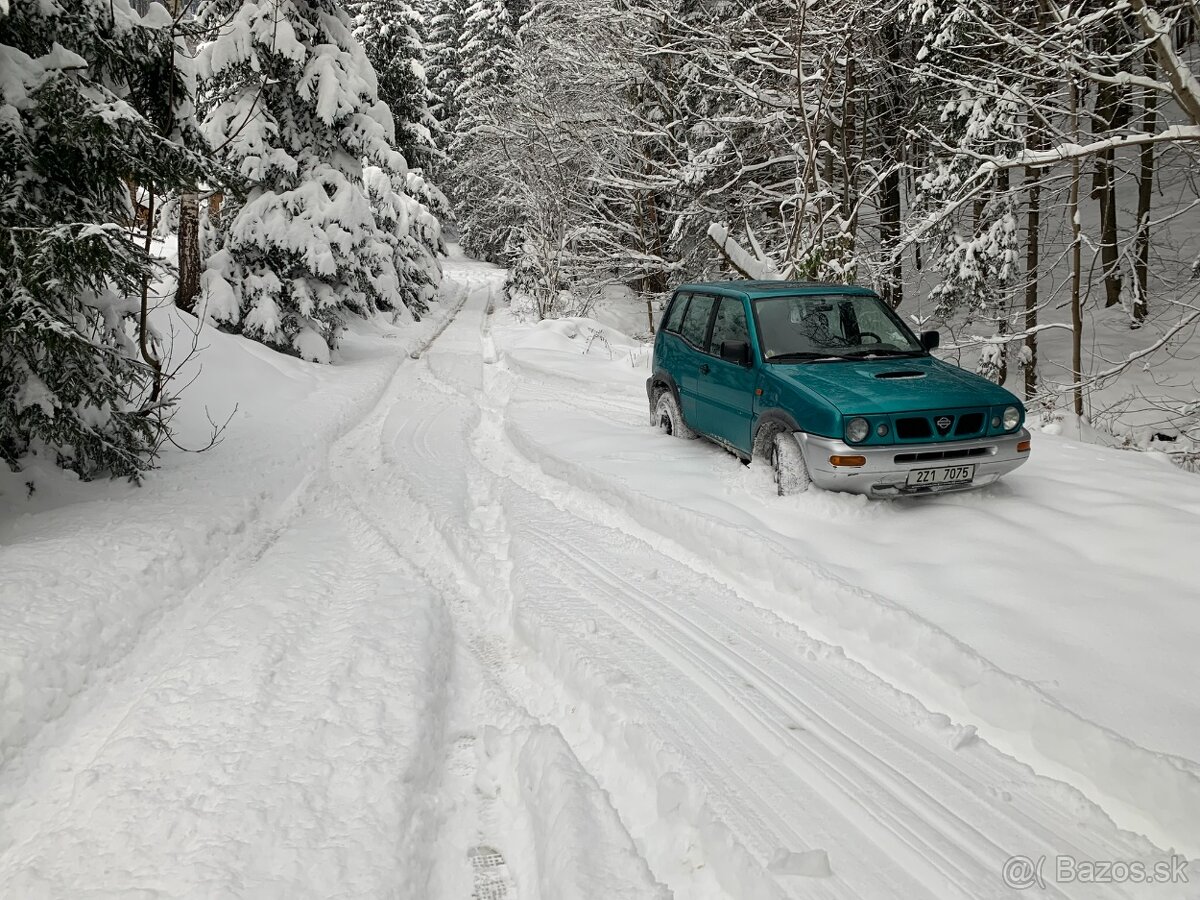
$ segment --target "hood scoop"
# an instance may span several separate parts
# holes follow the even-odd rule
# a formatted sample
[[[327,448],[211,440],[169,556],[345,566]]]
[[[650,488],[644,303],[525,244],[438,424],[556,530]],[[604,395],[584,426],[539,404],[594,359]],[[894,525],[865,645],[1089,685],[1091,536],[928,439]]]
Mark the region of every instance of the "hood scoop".
[[[909,379],[926,377],[926,373],[922,371],[910,370],[905,370],[901,371],[892,371],[875,373],[873,377],[880,379]]]

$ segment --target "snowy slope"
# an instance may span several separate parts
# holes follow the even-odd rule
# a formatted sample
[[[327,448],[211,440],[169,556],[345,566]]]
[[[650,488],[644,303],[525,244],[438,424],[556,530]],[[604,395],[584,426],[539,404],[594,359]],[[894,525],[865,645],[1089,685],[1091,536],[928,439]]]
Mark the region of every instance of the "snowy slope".
[[[989,492],[890,505],[819,493],[786,500],[771,496],[768,477],[710,445],[664,438],[645,425],[646,347],[587,320],[522,325],[497,306],[503,272],[458,258],[448,264],[444,331],[352,337],[343,366],[311,367],[220,335],[197,387],[218,403],[235,385],[249,417],[235,419],[226,442],[203,456],[173,457],[141,492],[106,485],[92,501],[80,489],[8,495],[0,519],[0,652],[5,660],[5,754],[0,770],[0,897],[155,896],[503,898],[983,898],[1012,896],[1000,873],[1011,854],[1152,862],[1200,850],[1195,753],[1197,611],[1186,535],[1196,531],[1200,502],[1190,477],[1155,461],[1043,438],[1030,465]],[[1196,868],[1190,886],[1053,883],[1037,896],[1195,898]]]

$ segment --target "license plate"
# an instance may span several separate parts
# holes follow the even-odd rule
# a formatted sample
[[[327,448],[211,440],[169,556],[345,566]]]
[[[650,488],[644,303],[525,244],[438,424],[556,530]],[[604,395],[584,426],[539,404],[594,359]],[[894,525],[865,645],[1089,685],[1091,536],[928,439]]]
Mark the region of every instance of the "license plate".
[[[974,479],[975,465],[954,466],[915,470],[910,472],[907,478],[907,486],[916,486],[957,484],[970,483]]]

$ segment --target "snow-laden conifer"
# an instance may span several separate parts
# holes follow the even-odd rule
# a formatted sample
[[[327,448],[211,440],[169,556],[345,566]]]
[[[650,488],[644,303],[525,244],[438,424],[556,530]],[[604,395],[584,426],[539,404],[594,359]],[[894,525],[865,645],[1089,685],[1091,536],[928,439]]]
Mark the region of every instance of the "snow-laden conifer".
[[[142,315],[142,295],[154,264],[131,227],[135,219],[128,180],[141,186],[147,198],[197,176],[198,164],[180,145],[190,108],[188,80],[180,70],[172,18],[163,6],[153,5],[141,16],[124,0],[18,0],[0,12],[0,458],[12,465],[29,452],[43,453],[85,477],[106,474],[135,478],[150,465],[163,424],[154,411],[166,401],[154,376],[154,343]]]
[[[444,151],[457,133],[459,109],[456,94],[462,79],[461,52],[467,0],[424,0],[429,24],[426,50],[428,83],[433,99],[432,112],[438,124],[438,146]],[[434,167],[437,172],[443,172],[447,164],[444,158]]]
[[[356,16],[355,35],[363,46],[377,76],[379,98],[390,108],[395,124],[395,146],[404,156],[410,167],[428,169],[436,155],[434,135],[438,127],[429,107],[434,103],[425,72],[424,24],[420,15],[409,0],[359,0],[351,6]]]
[[[456,215],[461,228],[463,247],[472,253],[495,261],[512,260],[517,242],[519,204],[515,196],[522,188],[506,175],[501,159],[503,138],[494,126],[505,116],[514,69],[515,29],[504,0],[473,0],[466,9],[460,50],[461,78],[453,97],[458,111],[457,132],[449,148],[454,167],[451,179]],[[481,198],[490,198],[486,205],[476,202]]]
[[[204,280],[210,317],[272,346],[318,360],[326,359],[346,311],[363,314],[400,304],[399,281],[386,233],[378,226],[363,183],[364,159],[402,177],[406,167],[402,155],[393,149],[393,118],[379,99],[376,75],[353,31],[349,15],[336,0],[259,0],[211,0],[200,9],[200,23],[216,32],[199,56],[204,115],[201,127],[219,156],[240,180],[228,193],[216,223],[219,251],[210,259]]]

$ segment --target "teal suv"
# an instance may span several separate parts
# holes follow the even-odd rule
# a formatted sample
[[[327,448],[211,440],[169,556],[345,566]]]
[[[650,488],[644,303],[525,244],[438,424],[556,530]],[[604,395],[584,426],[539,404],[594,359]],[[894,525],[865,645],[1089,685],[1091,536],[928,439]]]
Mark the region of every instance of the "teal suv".
[[[682,286],[674,293],[655,338],[652,375],[646,383],[653,424],[677,438],[705,436],[747,461],[768,461],[781,494],[797,493],[810,485],[880,497],[964,490],[992,483],[1027,460],[1031,443],[1022,403],[1004,388],[929,355],[938,343],[938,332],[916,334],[871,290],[850,286],[789,282],[733,281]]]

